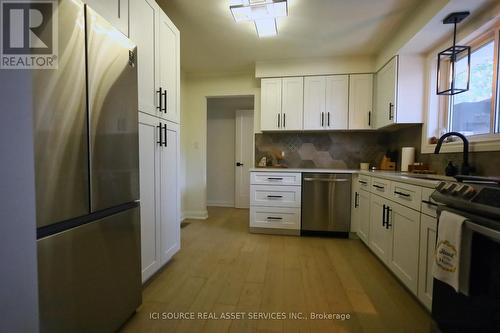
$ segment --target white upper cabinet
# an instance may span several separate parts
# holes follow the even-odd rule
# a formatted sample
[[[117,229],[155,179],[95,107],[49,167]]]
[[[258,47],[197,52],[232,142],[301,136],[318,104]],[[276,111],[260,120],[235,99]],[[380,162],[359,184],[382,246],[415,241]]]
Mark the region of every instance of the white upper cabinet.
[[[373,74],[355,74],[349,76],[349,124],[348,128],[353,130],[372,129],[373,92]]]
[[[325,121],[326,99],[326,76],[312,76],[304,78],[304,130],[320,130],[324,129]]]
[[[281,125],[280,129],[286,131],[301,130],[303,127],[303,101],[304,81],[303,77],[282,78],[282,108]]]
[[[159,10],[156,3],[152,0],[130,0],[130,37],[137,45],[138,83],[138,88],[139,110],[154,116],[159,116],[159,101],[160,95],[157,90],[158,82],[158,77],[156,73],[157,66],[156,41],[157,32],[156,31]]]
[[[349,75],[335,75],[326,77],[326,88],[325,127],[328,129],[348,129],[348,111],[349,104],[348,100],[349,94]]]
[[[282,93],[282,78],[274,78],[270,79],[261,79],[261,130],[265,131],[268,130],[276,130],[280,129],[281,121]]]
[[[84,0],[84,2],[109,22],[116,28],[120,31],[127,36],[129,36],[129,0]]]
[[[348,98],[349,80],[348,75],[335,75],[331,76],[324,76],[306,77],[304,80],[304,130],[320,130],[347,129],[348,123]]]
[[[398,55],[393,58],[376,73],[376,107],[374,117],[376,128],[381,128],[394,124],[417,123],[422,123],[423,119],[424,65],[424,59],[419,56],[414,56]]]

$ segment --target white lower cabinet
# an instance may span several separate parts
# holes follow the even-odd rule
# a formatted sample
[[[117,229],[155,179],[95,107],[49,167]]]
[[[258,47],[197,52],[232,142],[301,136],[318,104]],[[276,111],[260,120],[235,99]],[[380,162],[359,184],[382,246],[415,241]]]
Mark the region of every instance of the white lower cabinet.
[[[300,230],[300,208],[271,207],[258,207],[253,207],[250,211],[250,227],[255,228],[287,229]]]
[[[437,233],[437,218],[423,214],[421,215],[420,234],[420,242],[419,265],[419,273],[418,296],[419,299],[426,307],[430,312],[432,305],[432,292],[433,282],[432,269]]]
[[[179,125],[163,121],[164,120],[139,112],[139,138],[140,172],[141,224],[141,248],[142,278],[143,282],[147,280],[167,262],[180,248],[180,200],[178,180],[179,164]]]
[[[420,216],[420,212],[414,210],[403,206],[399,204],[389,202],[388,227],[390,231],[390,241],[389,259],[388,263],[390,268],[399,279],[416,295],[418,286],[419,250]]]
[[[370,249],[424,305],[430,312],[432,304],[432,286],[433,282],[432,271],[437,229],[436,207],[430,196],[435,189],[422,187],[375,177],[369,177],[362,174],[358,176],[358,184],[353,187],[353,198],[354,202],[352,215],[358,236]],[[392,189],[389,193],[384,190],[388,188]]]

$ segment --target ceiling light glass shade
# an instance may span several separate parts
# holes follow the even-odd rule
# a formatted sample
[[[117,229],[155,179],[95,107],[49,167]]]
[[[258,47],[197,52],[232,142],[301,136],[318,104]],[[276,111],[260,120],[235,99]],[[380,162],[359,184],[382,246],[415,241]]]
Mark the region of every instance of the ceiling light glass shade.
[[[287,16],[287,0],[274,0],[255,1],[235,0],[231,2],[230,9],[236,22],[251,21],[281,17]]]
[[[276,20],[272,18],[268,19],[261,19],[255,20],[255,26],[259,37],[270,37],[275,36],[277,35],[277,31]]]

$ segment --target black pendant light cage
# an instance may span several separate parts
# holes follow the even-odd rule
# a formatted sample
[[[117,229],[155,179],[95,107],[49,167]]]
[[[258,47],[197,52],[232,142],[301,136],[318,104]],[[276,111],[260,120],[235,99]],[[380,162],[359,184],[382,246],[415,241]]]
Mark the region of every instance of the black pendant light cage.
[[[468,91],[470,86],[470,72],[471,50],[471,46],[466,46],[456,45],[456,29],[457,23],[461,22],[464,18],[468,16],[470,12],[459,12],[457,13],[452,13],[446,17],[443,21],[444,24],[454,24],[453,45],[445,50],[438,53],[437,76],[437,84],[436,89],[437,95],[454,95]],[[465,82],[457,82],[457,61],[464,59],[467,58],[467,69]]]

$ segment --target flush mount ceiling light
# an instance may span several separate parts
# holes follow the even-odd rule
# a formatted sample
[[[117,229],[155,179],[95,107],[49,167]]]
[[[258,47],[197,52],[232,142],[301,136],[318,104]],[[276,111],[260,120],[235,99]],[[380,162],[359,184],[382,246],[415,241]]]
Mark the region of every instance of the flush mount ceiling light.
[[[280,17],[284,17],[288,15],[287,0],[231,0],[230,10],[231,10],[234,20],[237,22],[253,21],[254,23],[259,37],[268,37],[277,35],[277,27],[276,18]]]
[[[470,80],[470,59],[471,47],[456,45],[456,28],[458,23],[459,23],[469,15],[469,12],[457,12],[449,14],[443,21],[443,24],[454,24],[453,42],[452,46],[443,51],[439,52],[438,56],[437,73],[437,95],[455,95],[469,90]]]

